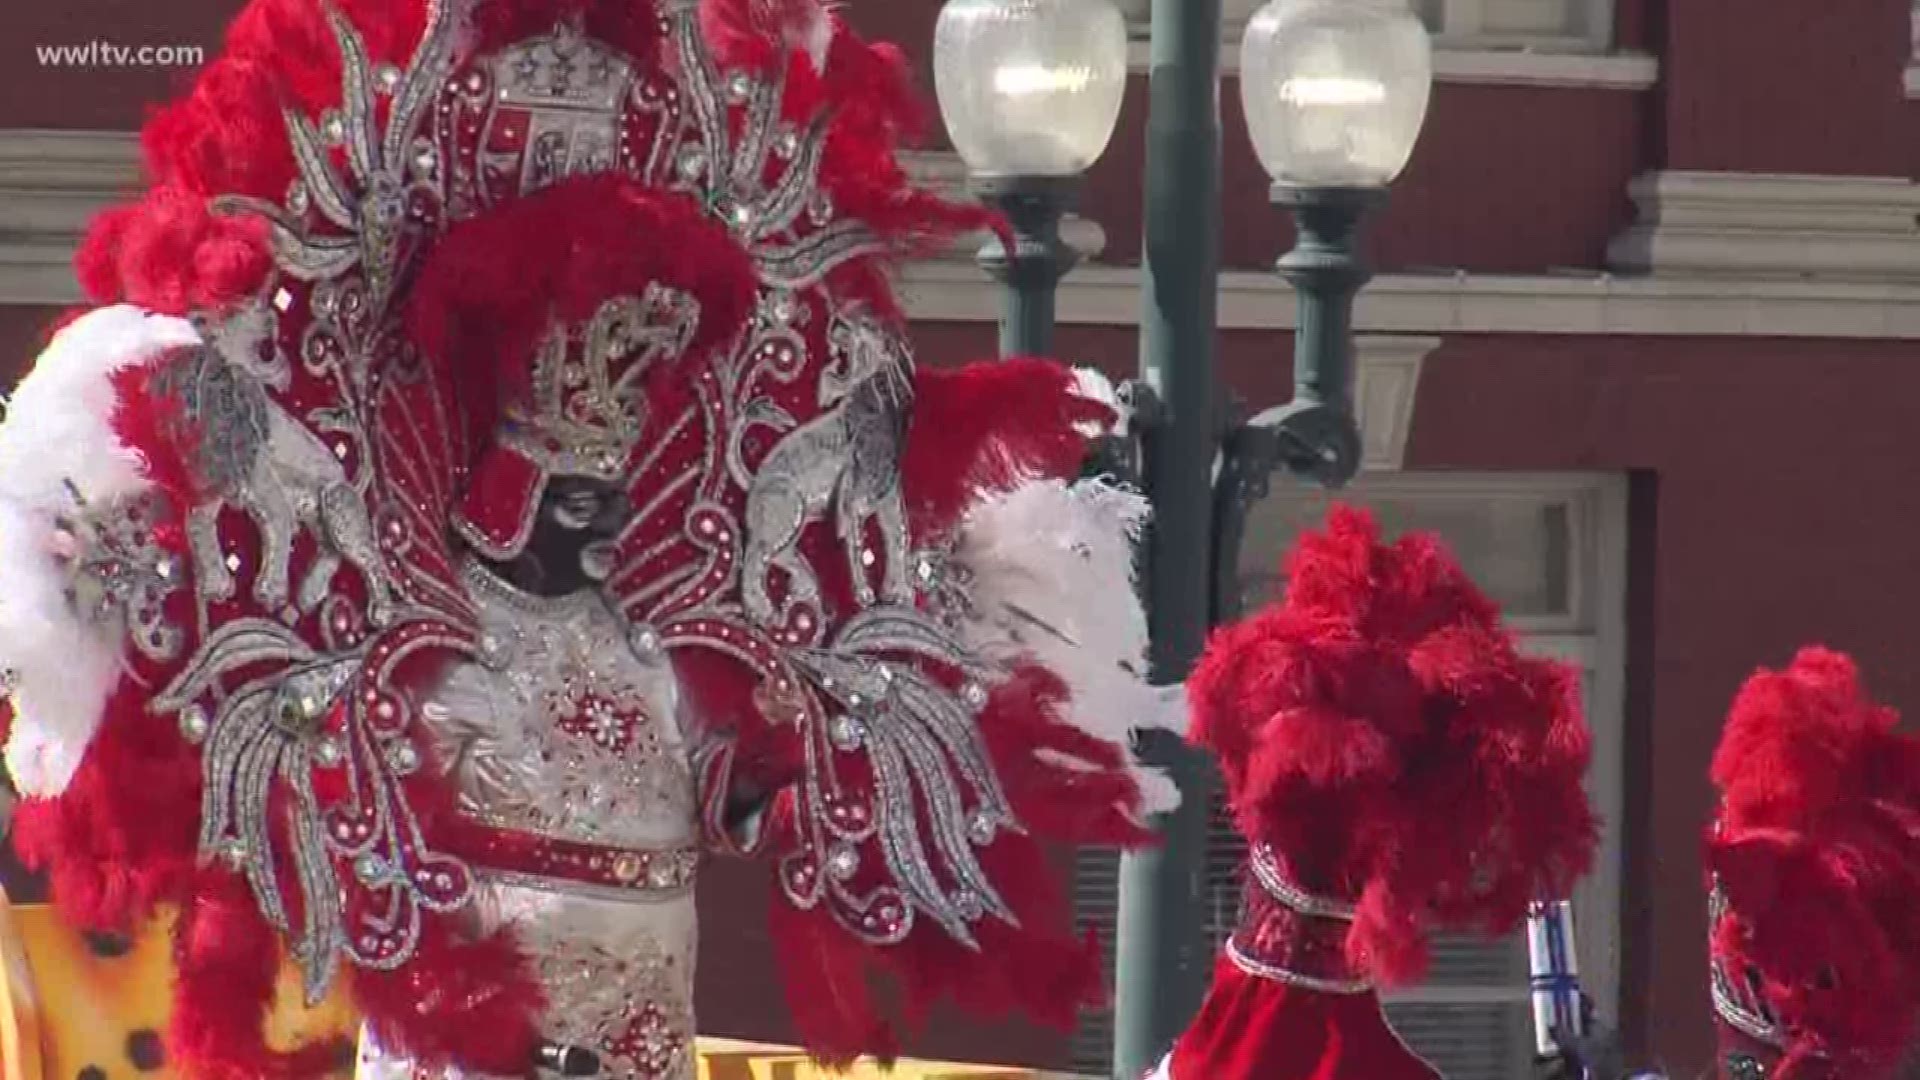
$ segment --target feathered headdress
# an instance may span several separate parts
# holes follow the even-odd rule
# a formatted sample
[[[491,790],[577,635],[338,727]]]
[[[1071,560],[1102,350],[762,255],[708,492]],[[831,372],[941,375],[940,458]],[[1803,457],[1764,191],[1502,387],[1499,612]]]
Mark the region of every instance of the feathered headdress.
[[[1895,731],[1896,713],[1867,697],[1852,659],[1832,651],[1808,647],[1784,671],[1759,671],[1741,687],[1711,768],[1722,802],[1704,848],[1712,901],[1711,945],[1714,999],[1727,1055],[1779,1060],[1771,1075],[1780,1080],[1835,1077],[1868,1080],[1891,1073],[1910,1044],[1920,1009],[1920,781],[1920,738]]]
[[[1490,603],[1434,537],[1416,533],[1385,545],[1369,515],[1336,506],[1324,532],[1305,535],[1287,561],[1285,599],[1216,634],[1189,682],[1194,740],[1217,754],[1238,828],[1254,847],[1256,872],[1279,870],[1288,880],[1275,885],[1318,897],[1353,917],[1343,944],[1353,975],[1381,988],[1414,981],[1424,972],[1432,928],[1508,931],[1524,920],[1530,899],[1561,895],[1586,868],[1595,845],[1595,822],[1581,785],[1589,751],[1575,672],[1562,663],[1523,656]]]
[[[163,903],[183,908],[171,1059],[197,1074],[241,1080],[311,1074],[325,1049],[277,1053],[259,1030],[281,957],[298,958],[316,995],[343,969],[384,1047],[493,1074],[523,1069],[542,1002],[527,954],[510,935],[464,936],[473,873],[446,845],[454,802],[411,705],[481,645],[450,525],[483,551],[511,552],[546,476],[574,469],[628,480],[634,512],[606,588],[632,622],[656,629],[701,721],[804,744],[806,778],[789,808],[773,919],[808,1044],[831,1059],[892,1046],[866,976],[876,966],[901,977],[914,1012],[941,994],[1066,1022],[1098,992],[1098,952],[1072,934],[1040,842],[1139,841],[1141,796],[1108,708],[1137,648],[1134,626],[1095,638],[1063,611],[1040,614],[1109,657],[1081,666],[1052,641],[1013,638],[1008,613],[943,602],[966,581],[988,602],[1023,573],[1002,530],[1048,500],[1076,515],[1045,548],[1053,566],[1119,573],[1120,551],[1078,552],[1087,529],[1130,530],[1137,515],[1056,490],[1016,493],[1075,473],[1090,422],[1111,418],[1062,367],[1035,361],[918,373],[888,276],[894,262],[989,220],[910,184],[896,151],[924,118],[898,51],[864,41],[813,0],[250,0],[186,98],[160,111],[142,136],[152,190],[94,223],[78,257],[79,278],[102,309],[72,324],[39,362],[0,445],[0,659],[14,677],[10,760],[29,790],[15,835],[74,918],[123,928]]]

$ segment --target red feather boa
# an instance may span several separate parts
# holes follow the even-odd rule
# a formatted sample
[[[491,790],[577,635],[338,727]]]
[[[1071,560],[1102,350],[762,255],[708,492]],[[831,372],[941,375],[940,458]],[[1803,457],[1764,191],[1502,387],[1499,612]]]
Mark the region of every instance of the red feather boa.
[[[1344,943],[1353,968],[1381,987],[1407,984],[1424,974],[1432,926],[1503,932],[1520,924],[1532,898],[1562,895],[1590,863],[1597,827],[1581,785],[1589,751],[1574,672],[1564,664],[1521,656],[1496,611],[1433,536],[1414,534],[1384,545],[1370,516],[1336,506],[1323,533],[1305,535],[1288,561],[1286,599],[1215,635],[1189,682],[1195,741],[1217,754],[1239,829],[1252,841],[1271,844],[1308,891],[1354,900],[1359,914]]]

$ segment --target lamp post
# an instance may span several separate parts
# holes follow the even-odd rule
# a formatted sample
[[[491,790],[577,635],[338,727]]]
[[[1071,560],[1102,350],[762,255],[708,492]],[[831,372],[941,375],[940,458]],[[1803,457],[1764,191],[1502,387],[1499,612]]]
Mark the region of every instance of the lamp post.
[[[1142,338],[1144,460],[1155,517],[1147,555],[1156,679],[1183,680],[1210,624],[1236,616],[1239,604],[1238,560],[1247,514],[1277,468],[1327,486],[1343,484],[1358,470],[1361,443],[1352,404],[1351,301],[1369,275],[1354,251],[1359,221],[1408,162],[1425,115],[1431,84],[1431,46],[1424,28],[1399,0],[1270,0],[1249,22],[1242,45],[1241,92],[1255,151],[1273,180],[1272,197],[1295,214],[1299,243],[1277,265],[1299,295],[1294,399],[1241,423],[1224,424],[1216,408],[1213,364],[1219,211],[1216,59],[1220,29],[1220,0],[1153,0]],[[1209,969],[1202,917],[1210,771],[1191,747],[1164,742],[1156,750],[1182,787],[1182,805],[1162,823],[1163,847],[1125,856],[1121,877],[1114,1076],[1133,1080],[1152,1068],[1193,1015]]]
[[[1361,448],[1352,400],[1351,308],[1354,296],[1372,275],[1355,252],[1362,215],[1385,200],[1386,187],[1407,165],[1426,114],[1433,72],[1428,31],[1400,0],[1270,0],[1249,22],[1242,44],[1241,91],[1249,132],[1258,158],[1273,180],[1270,200],[1294,214],[1298,243],[1276,266],[1298,293],[1293,400],[1259,415],[1237,433],[1240,479],[1253,481],[1256,496],[1276,465],[1329,486],[1342,484],[1357,472]]]
[[[1060,221],[1073,202],[1082,172],[1105,151],[1118,118],[1128,68],[1125,19],[1109,0],[947,0],[935,25],[934,64],[937,97],[954,146],[969,168],[975,194],[1002,214],[1009,227],[1011,247],[997,237],[983,245],[977,261],[1005,287],[1000,337],[1001,355],[1050,353],[1058,282],[1077,260],[1077,253],[1060,237]]]
[[[1142,561],[1154,680],[1164,685],[1182,682],[1203,648],[1212,617],[1210,496],[1221,421],[1215,371],[1221,188],[1218,65],[1221,29],[1221,0],[1153,0],[1151,7],[1140,345],[1140,381],[1132,388],[1143,481],[1154,511]],[[1181,790],[1181,806],[1157,822],[1161,844],[1121,858],[1115,949],[1114,1076],[1129,1080],[1145,1075],[1184,1027],[1204,993],[1208,954],[1203,921],[1211,767],[1203,754],[1159,728],[1137,748],[1144,759],[1166,770]]]
[[[1276,266],[1299,294],[1292,401],[1232,424],[1220,409],[1214,366],[1220,214],[1218,79],[1221,0],[1152,0],[1140,380],[1130,385],[1142,478],[1155,512],[1144,555],[1155,681],[1184,681],[1211,625],[1238,613],[1238,554],[1248,512],[1277,468],[1328,487],[1342,484],[1358,470],[1361,443],[1353,408],[1351,301],[1370,275],[1354,251],[1359,223],[1408,161],[1425,115],[1432,80],[1427,31],[1400,0],[1271,0],[1249,21],[1242,47],[1241,89],[1252,141],[1273,182],[1272,200],[1294,213],[1299,242]],[[935,71],[942,112],[980,192],[1003,209],[1014,229],[1014,249],[988,244],[981,263],[1009,285],[1002,352],[1043,352],[1052,330],[1054,285],[1073,261],[1057,230],[1073,181],[1104,149],[1118,113],[1125,62],[1124,20],[1107,0],[948,0],[936,32]],[[1189,1020],[1204,990],[1210,960],[1202,919],[1211,770],[1201,754],[1170,737],[1141,747],[1143,756],[1169,770],[1182,789],[1182,807],[1159,822],[1164,843],[1121,861],[1113,1075],[1134,1080],[1151,1069]]]

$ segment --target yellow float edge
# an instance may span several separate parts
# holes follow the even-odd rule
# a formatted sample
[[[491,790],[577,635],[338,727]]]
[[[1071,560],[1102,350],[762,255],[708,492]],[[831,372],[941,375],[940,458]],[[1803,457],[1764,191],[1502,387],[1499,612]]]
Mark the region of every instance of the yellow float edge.
[[[42,1042],[44,1035],[40,1003],[20,928],[4,888],[0,888],[0,974],[5,976],[0,982],[0,1080],[44,1080],[45,1069]]]

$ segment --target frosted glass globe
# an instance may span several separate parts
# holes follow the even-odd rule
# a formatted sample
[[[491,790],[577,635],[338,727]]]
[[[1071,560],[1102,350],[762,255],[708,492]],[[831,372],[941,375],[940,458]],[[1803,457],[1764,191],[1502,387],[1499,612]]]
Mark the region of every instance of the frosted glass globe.
[[[1127,34],[1124,16],[1110,0],[948,0],[938,18],[933,46],[937,99],[955,148],[975,175],[1063,177],[1081,173],[1104,152],[1117,122],[1127,76]]]
[[[1400,0],[1271,0],[1251,18],[1242,43],[1241,92],[1250,135],[1261,164],[1276,182],[1303,187],[1379,188],[1391,182],[1404,168],[1414,148],[1427,110],[1432,78],[1431,45],[1427,30]]]

